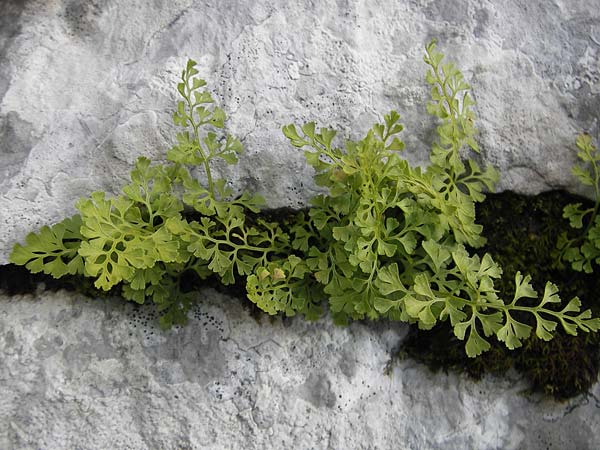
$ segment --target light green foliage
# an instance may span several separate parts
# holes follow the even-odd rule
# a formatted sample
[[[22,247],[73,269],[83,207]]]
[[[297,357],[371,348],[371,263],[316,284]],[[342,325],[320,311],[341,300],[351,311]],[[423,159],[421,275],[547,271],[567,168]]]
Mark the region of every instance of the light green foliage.
[[[194,272],[201,280],[214,273],[226,284],[232,284],[237,277],[252,274],[258,265],[267,265],[279,255],[288,255],[289,240],[277,224],[260,221],[253,226],[247,225],[245,210],[258,212],[262,198],[245,193],[233,200],[231,190],[225,187],[225,180],[212,178],[211,163],[218,158],[235,165],[242,150],[242,144],[234,137],[217,133],[224,125],[226,118],[223,110],[211,106],[214,102],[210,93],[201,89],[207,84],[196,76],[195,62],[190,60],[177,87],[181,100],[173,117],[175,124],[185,128],[177,137],[177,142],[167,153],[168,164],[154,166],[147,158],[140,158],[131,174],[131,181],[117,197],[109,198],[102,192],[96,192],[76,204],[80,214],[51,227],[45,227],[27,237],[25,247],[17,244],[10,258],[12,262],[26,266],[33,272],[43,271],[56,277],[77,273],[94,278],[96,287],[105,291],[120,285],[122,296],[142,304],[148,297],[156,303],[164,327],[185,322],[193,296],[181,290],[182,277]],[[206,188],[193,176],[191,170],[197,166],[203,168],[207,178]],[[201,216],[198,221],[186,219],[186,208],[194,210]]]
[[[490,165],[483,172],[474,160],[468,158],[467,166],[462,162],[460,152],[465,147],[479,153],[478,145],[475,140],[476,130],[473,123],[475,116],[471,109],[474,103],[469,93],[470,86],[465,82],[463,76],[453,63],[442,64],[443,55],[436,51],[435,42],[431,42],[426,49],[425,62],[430,66],[425,78],[431,87],[431,101],[427,106],[428,112],[442,121],[437,128],[438,141],[433,144],[430,158],[432,163],[427,170],[433,187],[439,194],[434,205],[452,224],[452,228],[457,242],[477,247],[482,246],[481,227],[475,223],[475,202],[482,202],[485,197],[482,192],[484,188],[491,190],[498,179],[498,172]]]
[[[249,218],[248,211],[258,212],[263,200],[246,192],[234,199],[224,180],[212,177],[212,162],[218,158],[235,165],[243,148],[236,138],[219,132],[227,119],[199,78],[193,61],[189,61],[177,87],[181,99],[173,116],[175,124],[184,128],[167,154],[168,164],[154,165],[140,157],[123,192],[113,199],[98,191],[76,205],[81,214],[27,237],[25,246],[16,245],[10,259],[36,272],[43,271],[56,277],[76,273],[95,278],[96,287],[106,290],[119,286],[125,298],[142,304],[148,297],[158,306],[163,327],[184,322],[194,297],[181,286],[187,273],[202,279],[215,274],[224,285],[245,279],[248,298],[269,314],[303,315],[311,320],[321,317],[325,299],[336,323],[345,325],[350,319],[377,318],[414,322],[427,329],[449,319],[458,338],[466,341],[466,353],[473,357],[490,348],[487,339],[494,335],[512,350],[534,331],[539,338],[550,339],[559,322],[569,334],[599,329],[600,321],[590,318],[590,312],[579,313],[580,303],[574,298],[562,311],[552,307],[559,301],[556,287],[548,282],[541,300],[531,303],[538,297],[526,275],[516,274],[516,292],[511,302],[501,300],[493,284],[502,271],[489,255],[470,255],[466,247],[480,247],[484,242],[481,226],[475,223],[475,203],[484,200],[484,190],[492,189],[498,175],[490,166],[483,171],[474,160],[461,158],[462,151],[478,151],[469,86],[454,64],[446,64],[432,42],[426,49],[427,76],[432,98],[427,110],[440,121],[428,168],[413,167],[399,156],[405,145],[399,136],[403,129],[398,112],[392,111],[359,142],[348,141],[342,149],[334,145],[336,131],[309,123],[298,129],[292,124],[282,129],[294,147],[304,148],[307,161],[316,171],[315,182],[329,193],[315,197],[307,214],[299,213],[287,233],[280,224]],[[197,166],[204,170],[207,182],[205,186],[191,172]]]
[[[30,233],[26,238],[25,247],[17,243],[10,256],[11,262],[20,265],[24,265],[33,273],[43,272],[57,278],[69,274],[73,275],[83,273],[84,269],[83,261],[78,252],[82,237],[80,232],[81,218],[78,214],[51,227],[43,226],[38,233]]]
[[[328,194],[316,197],[306,219],[302,218],[291,231],[294,236],[293,247],[304,254],[304,261],[316,281],[322,285],[335,321],[344,325],[349,319],[378,318],[417,322],[421,328],[429,329],[441,320],[450,320],[457,338],[466,340],[466,353],[474,357],[491,348],[486,339],[494,335],[511,349],[519,347],[532,331],[526,315],[535,321],[535,332],[540,339],[550,339],[558,321],[569,334],[599,329],[600,321],[592,318],[589,311],[579,314],[579,301],[575,298],[560,312],[547,306],[559,301],[554,284],[548,283],[542,298],[534,307],[527,299],[538,298],[527,277],[516,275],[516,296],[509,302],[500,299],[493,282],[501,276],[501,269],[487,253],[481,258],[468,254],[465,245],[477,247],[483,244],[480,226],[475,223],[475,203],[484,200],[483,190],[492,188],[498,176],[492,168],[481,170],[473,160],[463,163],[460,152],[466,147],[478,152],[468,87],[455,65],[442,63],[443,57],[432,42],[427,48],[425,59],[430,68],[427,77],[433,99],[427,110],[441,121],[431,153],[431,164],[425,170],[412,166],[398,155],[405,145],[398,136],[403,128],[395,111],[385,116],[383,123],[377,124],[358,142],[347,142],[344,149],[334,146],[335,131],[308,123],[299,129],[293,125],[284,126],[283,132],[294,147],[304,148],[307,161],[316,170],[315,183],[328,189]],[[292,270],[283,270],[284,278],[275,283],[272,268],[264,269],[253,278],[253,291],[258,305],[272,313],[313,303],[314,290],[297,288],[294,300],[290,300],[288,280],[299,284],[306,269],[302,266],[298,282]],[[295,260],[296,268],[303,263]]]
[[[569,239],[565,233],[560,236],[557,246],[559,251],[559,257],[570,264],[574,270],[591,273],[593,269],[592,263],[600,264],[600,218],[598,214],[600,206],[600,174],[598,165],[600,158],[597,147],[593,145],[591,136],[585,133],[578,136],[576,143],[578,150],[577,155],[581,163],[573,167],[572,172],[583,185],[592,186],[594,190],[595,204],[590,208],[583,208],[581,203],[570,204],[564,208],[563,217],[569,220],[570,226],[575,229],[583,229],[577,238]]]

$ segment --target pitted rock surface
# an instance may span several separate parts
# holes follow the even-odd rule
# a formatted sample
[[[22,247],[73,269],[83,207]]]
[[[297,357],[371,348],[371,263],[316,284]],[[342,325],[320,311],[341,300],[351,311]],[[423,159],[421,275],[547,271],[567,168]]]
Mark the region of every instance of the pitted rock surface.
[[[166,332],[158,330],[151,307],[134,307],[117,299],[91,300],[65,291],[10,297],[0,294],[0,448],[7,449],[235,449],[293,448],[298,449],[535,449],[558,448],[565,450],[597,449],[600,444],[600,427],[597,420],[600,406],[600,388],[563,404],[527,394],[527,386],[518,377],[488,378],[476,383],[459,374],[436,374],[410,360],[395,362],[390,373],[386,371],[392,351],[407,332],[404,325],[385,323],[354,323],[346,328],[334,327],[327,318],[312,324],[299,319],[254,320],[240,302],[209,290],[199,293],[200,301],[190,316],[189,325]]]

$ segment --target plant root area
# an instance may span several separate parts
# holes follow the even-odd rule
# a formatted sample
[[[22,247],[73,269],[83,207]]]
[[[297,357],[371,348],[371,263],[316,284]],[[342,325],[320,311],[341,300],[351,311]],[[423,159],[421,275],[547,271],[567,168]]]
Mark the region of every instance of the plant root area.
[[[558,236],[565,232],[573,236],[577,235],[562,217],[562,209],[570,203],[592,204],[589,200],[561,191],[552,191],[533,196],[527,196],[506,191],[498,194],[488,194],[486,200],[477,207],[477,222],[482,225],[488,243],[483,247],[472,251],[482,254],[490,253],[503,269],[503,277],[495,283],[500,296],[509,302],[514,292],[514,278],[517,271],[531,275],[533,286],[539,291],[543,291],[546,281],[551,281],[558,286],[563,303],[577,295],[582,303],[582,310],[591,309],[594,316],[600,316],[600,303],[596,293],[600,291],[600,276],[577,272],[558,262],[555,249]],[[541,392],[562,401],[586,392],[597,381],[600,363],[600,333],[581,333],[577,336],[568,335],[558,327],[553,340],[546,342],[534,337],[525,340],[521,348],[509,351],[503,343],[493,340],[491,350],[476,358],[466,357],[464,342],[455,337],[447,321],[430,330],[419,330],[416,325],[411,325],[408,335],[395,354],[390,355],[390,364],[400,359],[411,358],[424,364],[432,370],[460,371],[478,380],[487,373],[501,376],[512,367],[530,382],[531,392]],[[23,267],[8,264],[0,267],[0,290],[9,295],[33,293],[43,290],[65,289],[80,292],[93,298],[118,294],[118,289],[107,293],[95,288],[91,280],[83,277],[68,276],[57,280],[44,274],[32,274]],[[216,278],[203,280],[189,277],[187,289],[192,290],[208,287],[241,299],[245,299],[245,288],[242,282],[232,286],[222,286]],[[278,221],[284,229],[298,211],[282,209],[262,212],[269,221]],[[244,301],[255,318],[263,315],[252,303]]]

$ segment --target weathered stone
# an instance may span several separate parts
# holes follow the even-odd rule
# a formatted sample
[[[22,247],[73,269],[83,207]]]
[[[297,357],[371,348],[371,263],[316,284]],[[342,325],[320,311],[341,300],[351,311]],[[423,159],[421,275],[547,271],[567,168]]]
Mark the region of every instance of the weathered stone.
[[[30,231],[74,213],[74,201],[98,188],[115,193],[123,185],[136,157],[142,154],[161,161],[176,132],[169,116],[175,104],[175,82],[188,57],[198,59],[203,76],[230,116],[229,130],[242,138],[247,153],[237,168],[217,168],[235,188],[262,192],[272,206],[303,206],[316,190],[301,153],[290,147],[280,132],[282,124],[312,120],[338,128],[344,136],[356,138],[393,107],[399,110],[406,126],[407,158],[425,164],[436,123],[424,112],[427,95],[422,58],[425,43],[436,37],[447,56],[457,62],[472,85],[479,118],[481,159],[494,164],[503,173],[499,188],[531,193],[558,187],[580,190],[568,170],[574,161],[573,141],[579,131],[597,132],[600,107],[600,1],[552,0],[525,3],[433,0],[365,4],[355,1],[323,2],[238,2],[234,0],[198,3],[187,0],[127,1],[4,1],[0,29],[0,212],[0,263],[5,263],[12,245]]]
[[[562,404],[524,394],[528,386],[518,379],[489,377],[477,383],[455,374],[434,374],[412,361],[397,362],[389,376],[384,373],[391,353],[406,332],[405,325],[385,323],[354,323],[346,329],[332,326],[329,319],[310,324],[300,319],[255,321],[240,303],[212,291],[204,291],[187,327],[166,332],[157,329],[151,308],[136,308],[119,300],[89,300],[63,291],[32,296],[0,297],[0,449],[103,449],[262,449],[266,448],[379,449],[395,448],[460,449],[597,449],[600,444],[600,427],[597,422],[599,385],[591,393]]]
[[[441,50],[457,63],[474,89],[483,160],[494,164],[503,176],[498,188],[530,193],[557,187],[580,191],[570,174],[575,136],[584,129],[597,136],[600,105],[600,0],[556,0],[523,2],[459,0],[415,0],[408,2],[333,2],[144,0],[4,0],[0,7],[0,264],[6,263],[11,247],[29,232],[74,213],[73,202],[97,189],[116,193],[125,182],[135,159],[142,154],[160,162],[175,137],[171,116],[176,100],[175,83],[188,58],[195,58],[213,93],[229,115],[228,130],[241,138],[247,150],[238,167],[216,167],[235,189],[258,191],[274,206],[303,206],[317,190],[300,151],[290,147],[280,131],[283,124],[313,120],[337,128],[344,137],[357,138],[392,108],[400,111],[405,125],[406,156],[413,162],[426,163],[436,124],[425,112],[428,90],[424,80],[423,48],[430,39],[438,38]],[[487,378],[478,384],[456,375],[434,375],[410,360],[398,364],[390,376],[384,374],[385,364],[406,330],[398,324],[353,323],[348,329],[336,328],[327,320],[312,324],[296,320],[256,323],[238,303],[208,290],[188,327],[166,333],[156,330],[153,315],[120,301],[88,300],[64,292],[0,299],[0,448],[102,449],[297,448],[416,448],[599,449],[600,429],[596,421],[600,392],[597,384],[591,393],[561,405],[522,394],[527,387],[521,380]]]

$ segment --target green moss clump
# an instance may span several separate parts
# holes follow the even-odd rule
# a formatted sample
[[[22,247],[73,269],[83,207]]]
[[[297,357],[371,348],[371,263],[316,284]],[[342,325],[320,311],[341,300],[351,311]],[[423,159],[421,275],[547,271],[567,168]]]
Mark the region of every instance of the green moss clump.
[[[562,191],[554,191],[531,197],[508,192],[488,195],[486,200],[479,205],[477,213],[478,221],[483,227],[487,243],[479,252],[489,252],[503,268],[504,275],[496,288],[511,295],[512,283],[502,281],[512,279],[518,270],[531,274],[534,286],[541,289],[545,280],[552,279],[566,298],[579,296],[585,308],[590,308],[595,316],[600,312],[600,303],[594,293],[600,291],[600,280],[597,276],[573,271],[558,262],[555,248],[558,236],[565,231],[572,233],[566,220],[562,218],[562,211],[565,205],[576,202],[591,204],[589,200],[580,198]],[[401,354],[422,362],[433,370],[451,370],[464,371],[477,380],[487,373],[499,375],[513,367],[529,381],[533,392],[543,392],[561,400],[586,392],[598,378],[600,355],[600,337],[593,333],[581,333],[575,337],[558,331],[553,340],[546,342],[533,338],[527,339],[521,348],[511,351],[498,341],[493,342],[491,350],[475,359],[467,358],[462,350],[464,343],[454,337],[449,323],[434,330],[424,331],[412,325],[409,335],[400,350]]]

